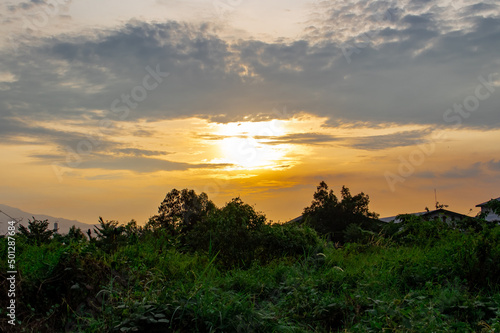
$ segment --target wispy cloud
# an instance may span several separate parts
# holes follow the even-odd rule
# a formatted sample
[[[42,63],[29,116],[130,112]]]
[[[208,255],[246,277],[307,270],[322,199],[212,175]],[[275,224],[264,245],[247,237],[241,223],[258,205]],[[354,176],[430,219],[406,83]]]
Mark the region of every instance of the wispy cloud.
[[[348,140],[350,147],[366,150],[381,150],[390,148],[412,146],[426,142],[426,137],[430,134],[431,130],[414,130],[412,131],[406,131],[389,134],[371,136],[359,137]]]

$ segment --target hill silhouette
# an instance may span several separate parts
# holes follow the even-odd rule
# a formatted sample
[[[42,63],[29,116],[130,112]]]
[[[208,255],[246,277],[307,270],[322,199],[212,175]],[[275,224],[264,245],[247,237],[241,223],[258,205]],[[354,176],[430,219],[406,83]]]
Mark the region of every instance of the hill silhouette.
[[[81,222],[77,220],[73,220],[41,214],[37,214],[28,212],[6,205],[0,204],[0,210],[4,212],[16,220],[20,220],[22,225],[26,226],[28,225],[28,221],[33,219],[33,217],[39,220],[43,220],[47,219],[49,222],[50,229],[54,228],[54,223],[58,223],[58,233],[63,234],[67,233],[71,226],[75,225],[76,227],[81,228],[85,232],[88,228],[93,229],[93,225]],[[0,235],[4,235],[7,231],[7,223],[11,219],[6,215],[0,213]]]

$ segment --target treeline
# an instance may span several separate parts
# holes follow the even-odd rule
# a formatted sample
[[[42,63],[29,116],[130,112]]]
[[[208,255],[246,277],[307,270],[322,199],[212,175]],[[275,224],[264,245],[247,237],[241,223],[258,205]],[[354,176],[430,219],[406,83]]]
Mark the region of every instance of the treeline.
[[[410,215],[400,215],[401,223],[382,223],[368,207],[370,198],[364,193],[353,195],[343,186],[339,198],[322,181],[313,196],[311,205],[305,208],[301,219],[287,224],[270,224],[264,215],[237,197],[219,208],[204,193],[198,194],[189,189],[169,191],[161,203],[156,214],[142,227],[134,221],[124,224],[99,218],[99,225],[88,235],[74,226],[65,236],[48,229],[48,221],[32,220],[16,234],[17,271],[17,326],[8,325],[5,313],[7,299],[0,299],[0,329],[7,331],[46,332],[126,332],[133,331],[166,332],[253,331],[257,332],[346,331],[365,332],[386,330],[406,332],[419,331],[477,330],[498,325],[500,301],[500,227],[485,222],[481,216],[450,224],[437,219],[429,221]],[[0,267],[2,294],[7,292],[6,261],[2,261]],[[432,311],[423,311],[426,302],[444,303]],[[7,258],[7,242],[1,239],[0,254]],[[454,295],[455,299],[445,305],[445,291]],[[499,202],[491,202],[491,208],[500,214]],[[418,317],[408,314],[410,310],[418,312]]]

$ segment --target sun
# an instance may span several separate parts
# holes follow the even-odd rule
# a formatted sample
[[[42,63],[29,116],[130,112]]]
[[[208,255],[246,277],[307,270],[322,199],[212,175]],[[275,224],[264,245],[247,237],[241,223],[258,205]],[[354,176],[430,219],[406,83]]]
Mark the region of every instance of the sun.
[[[222,160],[227,163],[232,164],[234,169],[245,169],[249,170],[258,169],[271,169],[281,165],[289,149],[288,145],[280,143],[277,139],[286,134],[285,121],[277,120],[253,122],[236,122],[224,124],[218,124],[218,128],[217,134],[220,138],[218,145]]]

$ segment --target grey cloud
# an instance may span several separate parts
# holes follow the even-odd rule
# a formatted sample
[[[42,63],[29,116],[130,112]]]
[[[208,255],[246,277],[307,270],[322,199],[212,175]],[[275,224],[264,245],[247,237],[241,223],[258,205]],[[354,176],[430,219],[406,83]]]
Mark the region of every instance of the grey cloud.
[[[496,172],[500,172],[500,160],[492,160],[486,163],[486,164],[488,168],[489,169]]]
[[[104,174],[93,176],[85,177],[86,180],[106,180],[121,179],[125,177],[126,177],[126,175],[121,173],[115,174],[117,173],[113,173],[111,174]]]
[[[242,40],[232,43],[223,40],[207,25],[192,25],[178,22],[150,23],[135,21],[111,31],[90,31],[80,35],[55,36],[23,48],[18,56],[3,50],[0,70],[14,74],[17,81],[8,83],[10,90],[0,92],[0,135],[4,141],[14,142],[18,136],[36,137],[43,142],[54,142],[62,146],[78,144],[81,135],[28,126],[29,122],[69,120],[96,127],[99,120],[106,116],[114,121],[156,120],[198,116],[221,122],[244,120],[244,116],[271,115],[275,106],[287,106],[289,115],[304,111],[329,118],[329,125],[352,122],[447,125],[443,120],[444,111],[474,92],[478,76],[500,72],[500,65],[497,61],[500,53],[500,17],[498,8],[495,15],[484,17],[470,9],[461,19],[470,26],[467,30],[441,30],[442,9],[431,6],[428,13],[417,12],[412,6],[395,11],[396,2],[359,1],[330,7],[327,21],[314,24],[316,36],[304,35],[302,39],[291,42],[277,41],[273,43],[254,40]],[[135,103],[126,117],[111,110],[112,103],[118,98],[120,107],[127,107],[121,96],[131,95],[132,89],[142,85],[148,67],[171,73],[142,101]],[[499,124],[497,108],[500,101],[500,95],[497,90],[485,101],[481,101],[479,110],[463,121],[463,126],[496,128]],[[377,43],[371,40],[352,54],[350,64],[342,52],[342,42],[355,40],[366,31],[376,32]],[[297,138],[287,138],[296,142],[320,142],[331,138]],[[381,138],[379,147],[396,145],[391,138]],[[357,146],[379,148],[359,140]],[[385,19],[383,15],[388,11],[393,14]],[[407,144],[418,141],[408,138]],[[359,13],[354,19],[351,12]]]
[[[143,157],[134,157],[99,156],[92,159],[88,158],[84,160],[76,166],[76,168],[83,169],[96,169],[119,170],[128,170],[139,173],[144,173],[160,171],[167,171],[184,170],[198,168],[221,168],[229,166],[231,164],[196,164],[182,163],[155,158]]]
[[[41,5],[45,5],[48,3],[44,0],[31,0],[27,2],[21,2],[17,4],[13,5],[8,5],[7,7],[11,12],[15,12],[19,10],[29,10],[37,6]]]
[[[332,143],[341,139],[332,135],[316,133],[293,133],[282,136],[275,137],[263,136],[258,136],[254,138],[259,139],[266,139],[271,141],[264,143],[270,145],[287,144],[292,144],[315,145],[322,145]]]
[[[472,178],[476,178],[481,175],[485,174],[488,171],[492,171],[496,173],[500,172],[500,161],[495,160],[491,160],[487,162],[476,162],[472,164],[465,166],[455,166],[443,172],[436,172],[426,171],[420,172],[415,174],[416,177],[423,178],[447,178],[451,179]]]
[[[261,143],[268,145],[293,144],[315,145],[319,145],[328,144],[337,141],[341,140],[341,139],[332,135],[316,133],[292,133],[287,135],[279,136],[253,136],[254,139],[259,140],[266,140]],[[224,135],[200,134],[195,137],[205,140],[222,140],[229,137]],[[248,135],[242,134],[240,135],[231,135],[231,137],[243,138],[244,139],[248,137]]]
[[[146,150],[142,149],[132,148],[121,148],[123,149],[118,149],[117,152],[123,154],[127,155],[131,155],[135,157],[154,156],[161,155],[165,155],[170,154],[169,152],[161,151]]]
[[[433,24],[432,16],[430,15],[419,15],[421,16],[413,15],[409,14],[404,17],[403,16],[402,23],[407,23],[411,25],[411,26],[415,26],[426,27]]]
[[[419,178],[432,179],[437,177],[437,174],[433,172],[429,171],[422,171],[424,172],[415,173],[415,177]]]
[[[449,178],[467,178],[476,177],[481,174],[482,170],[481,169],[481,164],[482,163],[479,162],[475,163],[470,166],[464,168],[454,167],[446,172],[441,174],[440,176],[442,177]]]
[[[33,154],[29,156],[31,157],[42,160],[48,160],[57,161],[61,159],[61,155],[53,154]]]
[[[489,3],[481,2],[480,3],[476,3],[465,8],[464,11],[465,11],[464,16],[466,16],[472,14],[480,13],[489,11],[496,10],[498,9],[498,5],[493,3]]]
[[[95,168],[113,170],[129,170],[140,173],[160,171],[184,170],[188,168],[188,164],[184,163],[179,163],[160,159],[137,157],[120,157],[109,156],[91,160],[89,159],[84,159],[82,163],[78,164],[77,168],[84,169]]]
[[[428,130],[423,131],[419,130],[413,131],[405,131],[391,134],[383,135],[360,137],[349,140],[348,141],[349,146],[354,148],[366,150],[383,150],[383,149],[399,147],[410,146],[422,143],[426,141],[425,137],[431,132]]]

